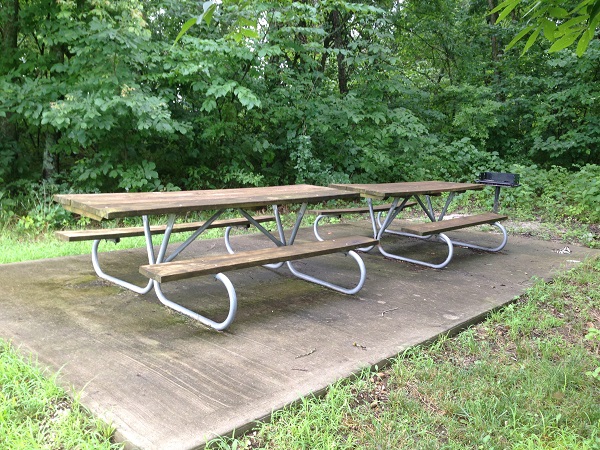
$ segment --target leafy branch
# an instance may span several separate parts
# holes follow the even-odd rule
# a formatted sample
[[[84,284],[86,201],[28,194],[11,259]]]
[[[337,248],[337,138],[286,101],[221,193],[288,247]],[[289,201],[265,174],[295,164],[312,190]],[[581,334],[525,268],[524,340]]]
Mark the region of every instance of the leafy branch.
[[[576,53],[579,57],[585,52],[600,26],[600,0],[582,0],[576,7],[569,11],[563,7],[556,0],[505,0],[492,10],[490,14],[498,14],[497,24],[505,20],[521,7],[525,12],[521,18],[526,20],[527,26],[518,33],[507,46],[506,50],[510,49],[527,36],[529,36],[525,44],[522,54],[526,53],[542,34],[552,44],[549,50],[550,53],[559,51],[569,47],[577,41]]]

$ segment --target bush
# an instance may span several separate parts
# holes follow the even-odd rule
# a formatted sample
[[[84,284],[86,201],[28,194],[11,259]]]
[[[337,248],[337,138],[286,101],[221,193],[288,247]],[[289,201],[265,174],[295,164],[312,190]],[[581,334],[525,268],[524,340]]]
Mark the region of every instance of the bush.
[[[569,171],[563,167],[554,166],[549,170],[544,170],[535,165],[528,166],[516,165],[510,167],[510,171],[521,175],[521,186],[516,189],[504,189],[503,194],[503,205],[520,209],[529,210],[549,220],[573,220],[589,224],[600,223],[600,187],[597,182],[600,177],[600,166],[589,164],[579,168],[577,172]]]

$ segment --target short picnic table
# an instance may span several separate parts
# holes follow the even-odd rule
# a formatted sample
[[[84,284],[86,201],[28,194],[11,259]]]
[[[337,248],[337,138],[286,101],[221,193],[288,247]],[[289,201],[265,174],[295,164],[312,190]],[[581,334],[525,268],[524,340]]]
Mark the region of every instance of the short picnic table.
[[[455,245],[476,249],[497,252],[503,249],[507,242],[507,232],[500,222],[508,217],[494,212],[443,220],[447,211],[456,194],[468,191],[481,190],[485,188],[485,184],[475,183],[464,183],[437,181],[422,181],[418,182],[406,182],[371,184],[331,184],[330,187],[358,193],[367,200],[373,229],[373,235],[378,241],[378,249],[384,256],[433,268],[442,268],[449,264],[453,256],[453,249]],[[430,239],[433,235],[448,245],[448,255],[442,263],[437,264],[421,260],[413,259],[385,251],[380,240],[385,233],[424,239]],[[503,235],[502,243],[498,246],[493,248],[452,240],[444,232],[475,226],[483,224],[491,224],[499,229]],[[399,231],[388,229],[396,217],[412,199],[415,199],[431,222],[404,225]],[[376,218],[372,200],[384,200],[393,199],[385,218],[382,222],[379,215]],[[446,202],[438,216],[431,202],[431,196],[439,196],[447,194]]]
[[[334,199],[359,199],[359,193],[334,188],[309,185],[282,186],[186,191],[138,193],[71,194],[55,195],[54,200],[59,203],[67,210],[99,221],[130,217],[142,217],[149,263],[140,267],[140,272],[150,279],[146,287],[140,287],[105,273],[100,269],[97,250],[100,239],[113,239],[117,236],[107,228],[105,237],[94,231],[92,257],[96,273],[103,278],[144,295],[153,288],[162,303],[206,325],[219,330],[226,329],[233,321],[237,308],[237,295],[230,280],[221,272],[261,265],[271,268],[279,268],[285,263],[293,274],[302,279],[348,294],[354,294],[362,288],[366,277],[366,271],[362,259],[352,250],[374,244],[376,240],[362,236],[354,236],[322,242],[295,243],[296,236],[308,204],[323,202]],[[214,225],[219,217],[227,210],[237,211],[247,223],[255,227],[278,247],[240,252],[234,252],[226,240],[227,254],[175,261],[173,260],[203,232]],[[212,274],[225,285],[229,295],[230,306],[227,318],[219,323],[186,308],[166,298],[161,289],[161,283],[189,278],[208,274]],[[345,252],[355,259],[360,268],[360,280],[354,288],[345,288],[300,272],[292,265],[292,261],[336,252]],[[216,211],[208,220],[200,225],[193,234],[167,256],[166,252],[175,224],[176,217],[195,211]],[[291,234],[286,239],[279,212],[279,205],[301,204]],[[248,210],[272,206],[279,236],[266,229]],[[164,237],[156,257],[152,242],[153,228],[149,224],[148,215],[168,215],[167,224],[158,230]],[[134,235],[121,230],[122,236]],[[67,240],[80,240],[72,235]]]

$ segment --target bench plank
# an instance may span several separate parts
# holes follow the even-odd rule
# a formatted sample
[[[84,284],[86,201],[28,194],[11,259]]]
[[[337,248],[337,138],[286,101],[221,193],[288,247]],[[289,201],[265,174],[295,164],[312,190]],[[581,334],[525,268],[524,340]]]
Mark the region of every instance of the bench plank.
[[[369,209],[367,205],[363,207],[342,208],[332,209],[317,209],[309,210],[306,212],[310,214],[321,215],[333,215],[352,214],[369,213]],[[374,212],[382,212],[389,211],[391,204],[384,204],[382,205],[374,205],[373,208]],[[405,208],[410,207],[417,205],[417,202],[413,201],[406,202]]]
[[[121,228],[89,229],[90,230],[67,230],[54,232],[60,240],[73,242],[74,241],[79,241],[103,239],[115,239],[125,237],[129,237],[144,236],[144,227],[123,227]],[[230,226],[249,226],[250,222],[245,218],[233,218],[214,221],[208,228],[222,228]],[[192,222],[186,223],[175,224],[172,231],[174,233],[180,232],[195,231],[202,226],[204,222]],[[157,225],[150,227],[152,234],[164,234],[166,230],[166,225]],[[275,216],[257,216],[253,218],[260,223],[275,221]]]
[[[234,254],[224,254],[151,265],[144,265],[140,267],[140,273],[158,282],[165,282],[191,278],[196,276],[214,274],[227,271],[318,256],[375,245],[379,242],[375,239],[362,236],[350,236],[326,241],[302,243],[286,246],[238,252]]]
[[[401,229],[402,232],[423,236],[435,234],[479,225],[492,223],[507,219],[509,216],[492,213],[485,213],[483,214],[475,215],[456,218],[433,222],[409,224],[410,225],[404,224]]]

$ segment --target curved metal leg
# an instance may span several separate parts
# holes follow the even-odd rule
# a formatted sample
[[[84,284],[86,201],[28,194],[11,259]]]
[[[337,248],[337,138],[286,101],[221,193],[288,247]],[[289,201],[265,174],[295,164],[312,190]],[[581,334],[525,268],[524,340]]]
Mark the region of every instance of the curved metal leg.
[[[152,241],[152,236],[149,221],[147,216],[142,216],[148,259],[148,263],[153,264],[163,262],[172,230],[175,222],[175,215],[171,214],[168,219],[167,227],[164,234],[162,243],[160,245],[158,257],[155,256]],[[151,279],[144,288],[107,274],[100,267],[98,252],[98,247],[101,240],[94,240],[92,247],[92,263],[96,274],[100,277],[139,294],[146,294],[152,289],[153,285]]]
[[[342,293],[351,295],[360,291],[366,279],[366,269],[364,263],[359,255],[352,250],[347,253],[353,257],[358,264],[360,272],[360,279],[356,287],[349,289],[311,276],[303,273],[294,268],[291,261],[287,261],[288,269],[297,277],[302,279],[331,289]]]
[[[228,253],[232,254],[235,252],[234,251],[231,246],[230,241],[230,232],[232,228],[231,226],[227,226],[225,230],[225,235],[224,237],[226,249],[227,249]]]
[[[328,217],[327,215],[319,215],[315,220],[313,227],[314,234],[318,241],[324,241],[324,240],[320,235],[318,231],[318,227],[319,223],[323,218]],[[368,252],[374,248],[375,247],[374,245],[369,247],[359,248],[356,250],[363,252]]]
[[[462,246],[468,248],[482,250],[492,252],[497,252],[502,250],[506,246],[508,238],[506,228],[500,223],[495,221],[492,225],[500,229],[503,235],[502,243],[498,246],[493,248],[488,247],[480,246],[473,244],[456,241],[452,241],[454,245]]]
[[[409,262],[435,268],[443,268],[449,263],[453,255],[453,246],[458,246],[492,252],[497,252],[502,250],[506,246],[508,238],[507,232],[504,226],[498,222],[491,224],[495,226],[502,232],[503,238],[501,244],[495,248],[480,246],[475,244],[467,243],[450,239],[449,237],[442,233],[438,234],[437,237],[448,245],[449,251],[449,255],[443,263],[439,264],[433,264],[418,260],[398,256],[387,252],[382,247],[380,242],[379,247],[380,252],[385,256],[390,258]],[[410,237],[425,240],[432,238],[434,236],[418,236],[407,233],[388,230],[384,232],[390,234]]]
[[[234,288],[230,280],[222,273],[218,273],[214,278],[221,282],[226,287],[229,297],[230,305],[227,317],[224,321],[219,323],[186,308],[166,298],[161,289],[161,285],[157,281],[153,281],[154,287],[159,300],[166,306],[175,310],[210,327],[219,331],[225,330],[230,326],[234,319],[237,311],[237,296]]]
[[[439,239],[447,244],[448,248],[448,256],[443,262],[439,264],[435,264],[420,260],[416,260],[409,258],[404,257],[389,253],[385,251],[380,242],[379,246],[379,250],[384,256],[392,259],[404,261],[433,268],[440,269],[448,265],[453,257],[453,243],[445,234],[441,233],[437,235]],[[406,236],[422,238],[423,237],[405,234]]]
[[[94,240],[92,247],[92,262],[94,269],[96,273],[99,277],[135,292],[139,294],[145,294],[149,292],[152,288],[152,280],[149,280],[148,284],[144,287],[138,286],[126,281],[107,274],[101,269],[99,261],[98,252],[98,247],[101,240]],[[153,250],[152,252],[152,260],[154,260]]]
[[[376,220],[378,228],[377,229],[381,228],[383,222],[382,221],[383,213],[381,210],[377,215]]]
[[[318,232],[318,225],[321,219],[328,216],[324,215],[318,215],[315,220],[314,224],[313,225],[313,229],[315,236],[316,237],[318,241],[324,241],[324,240],[320,235]]]
[[[232,227],[226,227],[225,232],[225,245],[227,249],[228,253],[233,254],[235,253],[231,245],[230,238],[230,232]],[[267,264],[262,266],[266,268],[277,269],[278,269],[282,267],[284,263],[282,261],[281,263]]]

